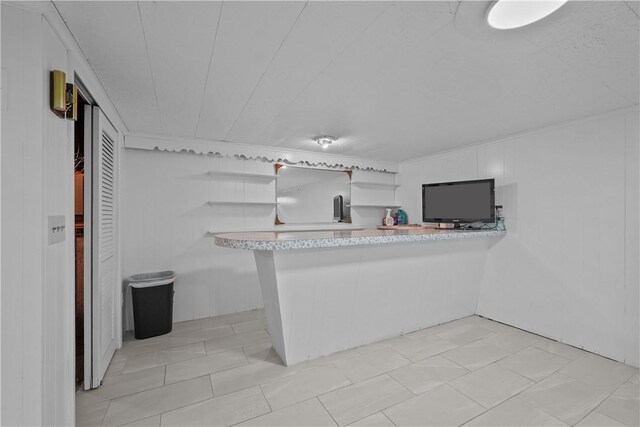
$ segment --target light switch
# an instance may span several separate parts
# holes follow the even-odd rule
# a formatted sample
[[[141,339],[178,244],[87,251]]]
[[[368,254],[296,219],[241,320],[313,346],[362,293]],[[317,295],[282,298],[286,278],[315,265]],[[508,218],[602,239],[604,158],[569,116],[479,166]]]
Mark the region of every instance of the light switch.
[[[65,227],[66,229],[65,220],[65,216],[61,215],[57,216],[48,216],[48,244],[50,245],[62,242],[65,240]]]

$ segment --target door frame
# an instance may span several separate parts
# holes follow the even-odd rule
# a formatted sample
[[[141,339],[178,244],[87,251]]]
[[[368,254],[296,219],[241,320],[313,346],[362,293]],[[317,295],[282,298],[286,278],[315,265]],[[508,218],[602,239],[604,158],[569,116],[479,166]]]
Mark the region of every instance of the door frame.
[[[98,387],[100,382],[95,381],[94,371],[93,332],[93,274],[96,255],[93,246],[94,198],[93,193],[94,187],[93,174],[94,161],[93,156],[94,150],[93,131],[94,127],[93,112],[93,107],[99,107],[97,103],[78,74],[74,73],[74,80],[79,92],[87,102],[84,113],[84,132],[83,139],[85,160],[84,165],[85,180],[83,189],[84,195],[84,266],[84,375],[83,389],[87,390]],[[123,292],[119,290],[121,273],[120,266],[119,209],[119,199],[115,198],[115,221],[116,225],[115,246],[115,278],[116,282],[115,303],[115,329],[116,349],[121,348],[122,344],[122,309],[124,298]],[[114,126],[117,138],[115,148],[116,196],[118,193],[120,170],[119,154],[123,134]],[[107,120],[113,125],[108,116],[102,111]]]
[[[85,390],[91,389],[93,384],[93,353],[92,349],[93,335],[92,323],[93,313],[92,295],[93,269],[93,240],[92,236],[93,230],[93,162],[92,131],[93,127],[92,112],[92,105],[95,105],[89,99],[85,98],[88,102],[84,110],[84,134],[83,138],[85,159],[84,164],[84,228],[83,232],[84,238],[84,311],[83,315],[84,325],[84,336],[83,340],[84,346],[84,378],[83,385]]]
[[[92,291],[93,269],[93,240],[92,236],[93,208],[93,152],[92,131],[93,127],[92,112],[92,106],[97,104],[77,74],[73,78],[78,92],[86,101],[83,118],[84,122],[84,133],[83,137],[84,153],[84,180],[83,187],[84,207],[83,230],[84,246],[83,297],[84,301],[83,318],[84,327],[83,334],[84,356],[83,354],[84,370],[83,389],[87,390],[92,389],[93,375],[92,324]]]

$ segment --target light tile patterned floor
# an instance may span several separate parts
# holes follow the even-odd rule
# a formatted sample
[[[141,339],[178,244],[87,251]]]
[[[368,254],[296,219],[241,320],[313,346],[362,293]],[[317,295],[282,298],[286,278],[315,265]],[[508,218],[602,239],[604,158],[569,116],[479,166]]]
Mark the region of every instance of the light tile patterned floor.
[[[116,354],[100,389],[77,393],[77,425],[127,425],[150,426],[196,425],[307,426],[435,426],[462,425],[485,426],[620,426],[637,426],[640,421],[638,369],[477,316],[466,318],[290,367],[284,367],[270,345],[263,311],[247,312],[175,324],[172,334],[140,341],[129,339]]]

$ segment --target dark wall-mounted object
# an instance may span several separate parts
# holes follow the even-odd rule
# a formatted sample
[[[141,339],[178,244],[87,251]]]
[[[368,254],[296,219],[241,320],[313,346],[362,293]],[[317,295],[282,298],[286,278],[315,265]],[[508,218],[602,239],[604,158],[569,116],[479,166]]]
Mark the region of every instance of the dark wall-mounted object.
[[[338,195],[333,198],[333,221],[336,222],[342,222],[344,218],[344,200],[342,195]]]
[[[482,179],[478,180],[422,184],[422,221],[428,223],[443,223],[456,225],[474,223],[495,223],[495,179]]]
[[[70,83],[66,83],[66,73],[59,70],[52,70],[50,73],[50,108],[58,117],[71,120],[77,120],[77,89],[75,85]]]
[[[65,118],[67,106],[66,101],[66,75],[63,71],[57,70],[52,70],[50,73],[50,107],[53,112],[61,118]]]

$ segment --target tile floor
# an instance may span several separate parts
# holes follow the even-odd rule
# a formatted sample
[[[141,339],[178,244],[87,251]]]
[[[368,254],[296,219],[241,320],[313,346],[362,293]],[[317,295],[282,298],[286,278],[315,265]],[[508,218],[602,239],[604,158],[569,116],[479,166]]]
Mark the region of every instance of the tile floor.
[[[436,426],[462,425],[485,426],[637,426],[639,422],[639,390],[638,369],[492,321],[473,316],[290,367],[284,367],[271,347],[262,310],[253,311],[175,324],[172,334],[141,341],[127,339],[122,349],[117,351],[100,389],[77,393],[77,425],[109,425],[168,426],[188,425],[317,426]]]

